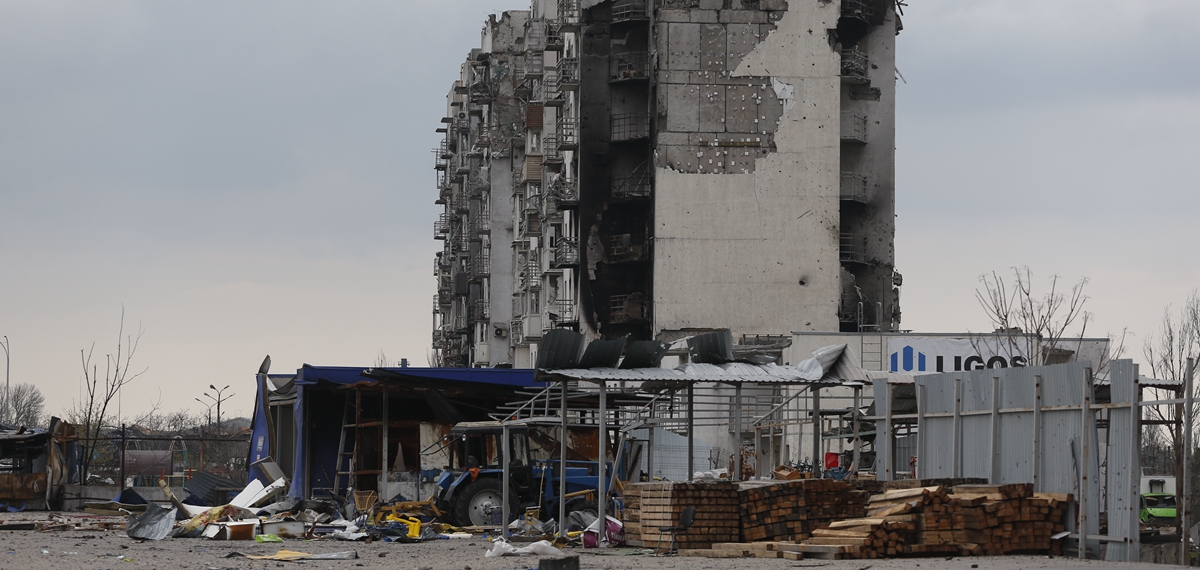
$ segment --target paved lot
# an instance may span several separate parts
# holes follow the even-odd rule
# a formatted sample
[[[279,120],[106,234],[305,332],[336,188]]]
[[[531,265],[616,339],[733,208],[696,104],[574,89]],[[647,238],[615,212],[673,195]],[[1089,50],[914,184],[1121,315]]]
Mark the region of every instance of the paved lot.
[[[128,569],[188,568],[217,569],[277,568],[346,569],[369,568],[455,570],[519,570],[538,567],[536,557],[484,558],[488,543],[482,539],[436,541],[418,544],[347,542],[323,539],[312,541],[289,540],[282,544],[263,544],[247,541],[230,542],[201,539],[167,539],[157,542],[132,540],[121,530],[64,530],[43,532],[24,530],[0,532],[0,570],[59,570],[67,568]],[[832,570],[893,569],[948,570],[973,569],[1098,568],[1124,567],[1162,570],[1165,566],[1146,564],[1121,564],[1041,556],[983,557],[829,561],[813,560],[679,558],[643,555],[632,549],[610,549],[602,554],[594,550],[568,549],[568,554],[580,554],[581,568],[603,570],[648,569],[681,570],[779,570],[801,568],[820,568]],[[252,560],[232,553],[268,555],[283,549],[312,553],[357,551],[358,559],[291,562]],[[54,513],[0,513],[0,524],[22,521],[49,522]],[[77,515],[67,515],[71,521],[85,521],[89,524],[120,519],[83,518]]]

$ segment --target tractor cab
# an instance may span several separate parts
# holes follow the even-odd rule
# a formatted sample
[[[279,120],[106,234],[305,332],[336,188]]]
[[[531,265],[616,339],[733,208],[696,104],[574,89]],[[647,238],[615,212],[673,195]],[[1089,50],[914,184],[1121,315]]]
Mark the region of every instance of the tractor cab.
[[[440,488],[439,503],[442,510],[450,514],[458,524],[466,526],[480,526],[500,524],[502,508],[502,490],[501,483],[505,461],[503,442],[503,426],[497,421],[459,423],[453,427],[444,440],[448,453],[450,463],[437,480]],[[530,459],[528,429],[523,426],[511,426],[509,430],[509,456],[508,460],[511,492],[511,512],[525,505],[537,505],[538,491],[533,479],[533,466]]]

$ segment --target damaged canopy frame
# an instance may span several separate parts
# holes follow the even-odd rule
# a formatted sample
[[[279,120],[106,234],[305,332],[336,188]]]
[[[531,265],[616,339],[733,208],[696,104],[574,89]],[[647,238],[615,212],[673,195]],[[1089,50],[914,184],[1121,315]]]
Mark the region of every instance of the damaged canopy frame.
[[[597,459],[600,465],[605,465],[607,451],[609,386],[615,384],[621,387],[619,393],[655,394],[655,398],[641,408],[652,410],[654,401],[663,393],[686,392],[688,459],[688,476],[690,480],[695,470],[695,388],[697,384],[729,385],[735,388],[734,407],[735,441],[741,442],[742,418],[741,392],[744,384],[774,386],[801,386],[814,395],[814,405],[819,407],[819,393],[822,388],[846,386],[860,391],[864,384],[856,378],[846,382],[840,375],[866,376],[847,368],[849,359],[844,359],[845,346],[827,347],[816,352],[816,356],[795,366],[735,361],[732,354],[732,339],[728,330],[688,338],[690,362],[675,368],[657,367],[667,346],[657,342],[649,342],[658,346],[651,358],[641,357],[648,351],[646,346],[633,346],[624,361],[620,360],[625,339],[614,341],[594,341],[583,351],[582,335],[568,331],[547,332],[535,379],[540,382],[559,383],[561,395],[559,418],[565,433],[569,414],[567,395],[571,383],[588,383],[597,386],[599,407],[596,417],[599,439]],[[608,492],[613,484],[604,480],[605,470],[600,468],[599,496],[597,501],[598,519],[604,521]],[[612,426],[625,433],[640,427],[655,426],[655,418],[637,415],[622,425]],[[735,479],[741,479],[741,461],[735,461]],[[560,505],[564,505],[565,489],[560,488]],[[514,417],[504,424],[511,425],[522,421]],[[565,520],[565,508],[560,508],[559,520]],[[630,359],[643,366],[629,368]],[[765,417],[755,422],[756,430]]]

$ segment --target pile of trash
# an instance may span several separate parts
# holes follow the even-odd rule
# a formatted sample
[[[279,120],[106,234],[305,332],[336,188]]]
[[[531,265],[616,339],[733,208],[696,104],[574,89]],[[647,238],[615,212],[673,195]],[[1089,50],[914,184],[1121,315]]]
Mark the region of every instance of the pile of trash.
[[[169,507],[146,501],[128,489],[108,504],[128,516],[126,531],[132,539],[159,540],[166,538],[204,538],[220,540],[255,540],[259,542],[281,542],[285,539],[381,540],[391,542],[417,542],[472,536],[452,526],[434,521],[440,515],[432,500],[421,502],[404,501],[402,496],[386,504],[377,504],[374,493],[355,493],[354,501],[340,509],[334,502],[283,498],[265,505],[283,493],[287,480],[279,479],[267,486],[255,479],[225,504],[215,506],[190,504],[175,497],[163,480],[160,484],[171,503]],[[123,508],[135,502],[141,503],[136,510]],[[199,502],[193,494],[187,501]]]

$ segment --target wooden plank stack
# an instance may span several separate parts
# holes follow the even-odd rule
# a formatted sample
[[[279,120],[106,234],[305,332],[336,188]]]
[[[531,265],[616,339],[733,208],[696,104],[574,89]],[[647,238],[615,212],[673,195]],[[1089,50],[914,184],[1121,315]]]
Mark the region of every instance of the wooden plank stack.
[[[682,549],[694,549],[709,548],[715,543],[738,541],[740,524],[738,504],[738,486],[728,481],[707,482],[668,482],[639,484],[639,493],[638,523],[641,531],[641,541],[648,546],[658,545],[659,528],[678,525],[682,511],[687,507],[696,507],[695,523],[688,531],[679,533],[676,538],[676,547]],[[670,538],[668,534],[663,534],[664,550]],[[627,542],[631,531],[626,527]]]
[[[788,481],[757,481],[741,483],[738,491],[741,537],[744,542],[802,540],[808,538],[814,530],[827,527],[833,521],[864,516],[866,509],[867,493],[855,490],[849,483],[827,479],[801,479]]]
[[[966,542],[978,545],[978,553],[996,555],[1022,551],[1049,551],[1053,554],[1061,554],[1061,543],[1050,540],[1052,535],[1065,529],[1064,518],[1067,508],[1075,499],[1069,494],[1034,493],[1032,484],[1015,485],[967,485],[956,487],[954,495],[962,512],[963,526]]]
[[[622,490],[623,512],[623,523],[626,539],[626,545],[638,547],[645,546],[642,537],[642,527],[640,518],[641,500],[641,490],[642,484],[636,483],[625,483]]]
[[[1034,494],[1030,484],[1009,485],[960,485],[951,495],[944,486],[891,490],[871,497],[866,518],[835,523],[826,530],[813,531],[812,538],[799,545],[799,550],[809,557],[840,558],[868,558],[897,555],[998,555],[1021,551],[1060,552],[1061,545],[1051,540],[1051,535],[1062,530],[1066,508],[1074,499],[1068,494]]]
[[[813,558],[839,559],[844,558],[877,558],[896,555],[901,552],[904,544],[912,539],[915,527],[912,515],[892,515],[882,518],[862,518],[839,521],[830,524],[828,528],[814,530],[811,538],[798,545],[797,550],[806,557]]]

